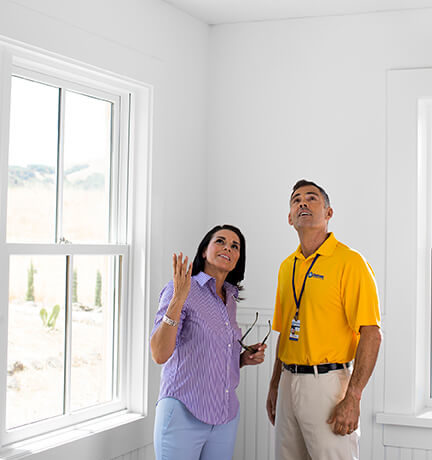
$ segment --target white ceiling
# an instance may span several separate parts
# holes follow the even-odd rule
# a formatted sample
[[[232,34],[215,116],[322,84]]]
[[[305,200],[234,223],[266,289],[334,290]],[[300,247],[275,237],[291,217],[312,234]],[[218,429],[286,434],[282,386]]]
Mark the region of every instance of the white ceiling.
[[[164,0],[164,1],[189,14],[209,24],[217,24],[254,21],[320,16],[353,14],[395,10],[401,10],[425,8],[432,8],[432,0]]]

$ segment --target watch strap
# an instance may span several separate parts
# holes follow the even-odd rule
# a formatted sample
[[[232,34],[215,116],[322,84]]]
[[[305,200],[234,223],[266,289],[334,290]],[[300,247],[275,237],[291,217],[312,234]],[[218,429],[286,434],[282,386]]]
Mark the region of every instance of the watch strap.
[[[178,321],[173,320],[166,315],[164,315],[162,321],[170,326],[174,327],[178,325],[179,324]]]

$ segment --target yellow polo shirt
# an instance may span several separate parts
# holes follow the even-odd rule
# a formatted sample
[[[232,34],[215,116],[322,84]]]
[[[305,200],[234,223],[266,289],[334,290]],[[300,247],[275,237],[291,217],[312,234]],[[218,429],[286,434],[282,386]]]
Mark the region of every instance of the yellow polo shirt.
[[[275,309],[273,321],[273,330],[280,332],[279,359],[288,364],[314,365],[321,363],[342,363],[350,361],[354,358],[360,335],[359,330],[361,326],[375,325],[380,326],[379,300],[374,275],[371,268],[360,253],[337,241],[332,232],[317,251],[305,260],[300,245],[295,252],[282,262],[279,270]],[[289,340],[291,323],[296,311],[292,282],[294,261],[297,257],[295,272],[295,288],[298,299],[305,276],[317,253],[319,255],[306,281],[299,311],[300,329],[298,341]]]

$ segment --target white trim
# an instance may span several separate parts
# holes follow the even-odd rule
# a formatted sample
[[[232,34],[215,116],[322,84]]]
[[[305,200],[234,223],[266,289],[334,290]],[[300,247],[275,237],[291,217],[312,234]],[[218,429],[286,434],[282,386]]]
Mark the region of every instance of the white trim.
[[[376,422],[380,424],[391,425],[404,426],[417,427],[428,428],[432,428],[432,411],[425,411],[418,415],[406,415],[386,413],[376,413]]]
[[[121,194],[119,188],[122,184],[121,177],[127,177],[121,175],[120,167],[119,166],[121,161],[120,156],[120,152],[122,152],[119,145],[120,139],[120,122],[121,118],[119,113],[120,109],[120,102],[123,98],[119,98],[118,104],[111,104],[111,131],[110,154],[110,175],[108,183],[105,187],[109,187],[109,213],[108,220],[109,230],[108,241],[111,243],[115,243],[119,241],[118,221],[123,219],[123,215],[118,208],[119,207]],[[127,149],[122,151],[129,153],[129,151]],[[117,187],[113,186],[115,184],[119,185]]]
[[[88,84],[92,88],[95,81],[102,80],[98,82],[101,89],[105,88],[108,92],[112,91],[115,93],[122,90],[127,91],[153,90],[153,86],[134,79],[127,76],[120,75],[111,71],[104,69],[67,57],[18,41],[2,35],[0,35],[0,48],[3,47],[7,48],[9,53],[14,56],[13,64],[43,73],[50,73],[54,67],[57,71],[57,76],[65,78],[67,81],[72,74],[74,81],[78,80],[84,85]]]
[[[401,440],[400,430],[417,427],[427,431],[432,427],[430,416],[431,304],[431,221],[432,217],[431,186],[432,171],[431,158],[432,147],[431,143],[432,69],[389,70],[387,77],[387,203],[386,230],[386,300],[384,326],[385,365],[384,412],[377,415],[377,422],[385,425],[383,434],[391,440],[397,431]],[[397,429],[388,425],[398,425]]]
[[[44,73],[39,70],[30,70],[29,67],[22,67],[30,61],[15,59],[13,60],[12,75],[35,82],[55,87],[60,87],[68,91],[80,94],[112,103],[118,103],[119,98],[118,93],[124,94],[123,90],[117,92],[117,94],[113,94],[113,92],[109,92],[101,86],[98,80],[91,83],[84,81],[84,83],[77,83],[73,81],[74,77],[73,75],[68,75],[55,69],[43,69],[48,73]],[[32,65],[29,66],[38,69],[38,66]],[[56,76],[57,72],[61,76]]]
[[[3,350],[0,354],[0,369],[5,370],[0,373],[0,414],[4,414],[6,414],[7,402],[7,374],[8,340],[8,331],[9,307],[0,309],[0,350]],[[3,249],[5,245],[0,245],[0,267],[3,274],[0,278],[0,297],[1,305],[8,306],[9,302],[9,258]],[[6,432],[6,419],[5,415],[0,416],[0,434]]]
[[[77,424],[86,422],[92,419],[96,419],[107,415],[116,413],[125,409],[124,405],[118,401],[113,401],[108,403],[89,408],[69,414],[51,418],[20,427],[7,430],[3,435],[3,446],[5,447],[22,440],[31,439],[37,440],[40,436],[44,436],[48,433],[73,426]]]
[[[58,125],[57,161],[56,172],[57,179],[56,188],[56,214],[55,241],[57,244],[63,236],[64,238],[63,229],[64,187],[64,156],[65,120],[65,91],[61,88],[59,88],[59,102]]]
[[[73,257],[68,255],[66,258],[67,263],[66,268],[66,290],[65,313],[65,339],[64,382],[64,401],[63,410],[64,414],[70,414],[71,398],[72,363],[72,308],[71,289],[73,281]]]
[[[127,322],[127,314],[129,309],[124,307],[128,305],[126,285],[127,276],[123,273],[127,273],[128,261],[128,257],[119,255],[116,259],[115,267],[117,272],[115,278],[118,282],[114,300],[116,308],[113,310],[114,318],[113,318],[115,327],[113,339],[114,341],[114,368],[118,370],[117,375],[113,375],[113,386],[112,390],[114,399],[119,399],[126,408],[127,406],[127,389],[125,382],[127,378],[128,371],[127,364],[128,366],[126,351],[127,353],[127,340],[120,341],[120,337],[127,337],[127,330],[124,326]]]
[[[148,398],[149,390],[148,385],[143,383],[149,381],[149,354],[146,350],[149,339],[151,321],[150,316],[150,253],[151,231],[151,191],[153,112],[153,90],[136,92],[134,97],[131,101],[130,143],[129,147],[132,152],[139,152],[143,154],[131,156],[128,167],[129,177],[129,184],[135,184],[129,188],[128,215],[130,224],[128,228],[128,238],[132,245],[129,262],[130,271],[129,282],[129,303],[135,307],[129,310],[128,323],[129,339],[128,348],[129,370],[127,386],[129,391],[127,405],[130,410],[144,415],[148,414]],[[152,441],[152,421],[147,418],[145,423],[147,428],[143,435],[143,445]]]
[[[119,132],[115,134],[117,137],[114,141],[116,151],[130,152],[128,156],[118,156],[117,165],[117,182],[119,177],[127,177],[126,181],[120,181],[116,197],[118,213],[121,217],[113,216],[112,228],[116,230],[115,240],[111,242],[124,243],[131,240],[127,237],[128,216],[127,203],[130,195],[128,186],[130,177],[128,167],[130,160],[132,150],[130,147],[130,132],[132,120],[131,119],[131,94],[128,94],[127,97],[122,97],[118,107],[119,111],[115,116],[122,120],[119,127]],[[128,123],[124,122],[128,119]]]
[[[432,426],[426,421],[422,421],[414,417],[403,417],[391,414],[387,414],[384,416],[377,417],[377,423],[383,424],[383,431],[382,444],[386,447],[392,447],[406,449],[414,449],[418,450],[422,449],[427,450],[432,450],[432,438],[430,434]]]
[[[11,77],[10,70],[12,58],[8,50],[0,47],[0,159],[0,270],[2,274],[0,278],[0,305],[8,305],[9,301],[8,295],[9,285],[9,259],[5,251],[6,232],[8,177],[8,161],[9,139],[10,111]],[[8,331],[8,308],[0,308],[0,351],[0,369],[7,370]],[[0,375],[0,414],[6,414],[7,380],[7,373],[3,371]],[[0,417],[0,433],[4,433],[6,426],[6,422],[5,417]]]
[[[0,243],[6,242],[7,224],[6,226],[7,208],[8,180],[8,157],[10,129],[10,112],[11,90],[11,75],[10,71],[12,59],[11,55],[7,50],[0,47],[0,99],[1,103],[0,108]]]
[[[97,419],[75,425],[75,426],[54,431],[45,435],[23,441],[16,442],[0,450],[0,456],[2,460],[15,460],[28,458],[40,460],[48,457],[52,459],[65,458],[65,454],[70,450],[71,443],[73,443],[74,458],[82,460],[94,460],[94,452],[89,447],[89,438],[98,437],[98,446],[104,446],[108,454],[105,458],[111,458],[142,446],[140,435],[144,418],[139,414],[129,413],[122,411],[115,414],[106,415]],[[125,429],[118,430],[121,426]]]
[[[0,114],[1,131],[0,150],[0,164],[7,165],[8,136],[2,133],[8,131],[9,110],[8,103],[10,91],[5,83],[11,74],[13,65],[17,74],[24,74],[26,69],[33,75],[40,74],[45,82],[47,73],[65,81],[68,88],[92,88],[96,88],[101,99],[110,100],[117,94],[123,101],[120,107],[121,115],[129,115],[129,124],[123,122],[120,133],[112,142],[127,153],[129,158],[122,157],[114,176],[127,175],[128,188],[120,190],[120,196],[118,221],[123,222],[118,227],[115,241],[122,244],[44,244],[10,244],[0,241],[0,254],[3,261],[16,254],[37,254],[68,255],[89,254],[120,255],[123,260],[121,283],[121,295],[119,332],[125,339],[119,346],[119,359],[127,366],[121,365],[118,400],[71,414],[68,418],[54,418],[28,426],[29,430],[15,429],[5,433],[5,426],[1,427],[3,445],[13,443],[25,436],[34,436],[43,424],[45,431],[51,431],[73,423],[66,431],[75,435],[79,429],[76,425],[91,417],[97,418],[96,422],[108,412],[115,412],[114,419],[119,417],[117,411],[133,407],[140,415],[148,411],[148,393],[147,382],[149,370],[147,347],[149,331],[149,307],[150,211],[153,88],[149,85],[69,59],[0,37],[0,61],[1,65],[0,96],[7,93],[8,97],[2,99],[2,108]],[[111,446],[109,455],[116,456],[151,442],[151,419],[134,416],[133,428],[121,435],[119,430],[113,430],[114,436],[109,437],[109,430],[96,438],[104,440],[105,446]],[[81,460],[94,460],[88,438],[97,436],[90,428],[85,433],[76,448]],[[0,313],[0,342],[7,344],[7,310]],[[50,458],[61,458],[68,446],[62,444],[49,453]],[[7,170],[6,166],[0,190],[0,198],[4,200],[7,192]],[[26,446],[37,445],[45,436],[38,435],[26,442]],[[7,276],[1,276],[0,285],[7,294],[9,282]],[[0,402],[6,397],[6,374],[1,379],[0,387],[4,389]],[[14,451],[15,458],[25,457],[32,452]],[[1,362],[6,370],[6,356],[2,354]],[[2,206],[0,212],[5,210],[7,206]],[[129,440],[131,432],[135,438]],[[37,455],[33,458],[44,458]],[[71,81],[77,82],[77,87]]]

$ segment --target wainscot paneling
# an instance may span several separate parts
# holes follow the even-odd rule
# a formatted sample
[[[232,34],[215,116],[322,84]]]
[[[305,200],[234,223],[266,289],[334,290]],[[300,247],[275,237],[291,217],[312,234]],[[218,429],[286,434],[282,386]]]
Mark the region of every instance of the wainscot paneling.
[[[240,402],[241,416],[233,460],[274,460],[274,430],[268,419],[266,411],[266,401],[269,383],[273,366],[277,334],[272,332],[267,342],[268,346],[264,363],[258,366],[247,366],[241,370],[240,384],[237,392]],[[268,320],[272,321],[273,309],[245,309],[238,307],[237,320],[244,333],[255,319],[255,312],[259,311],[259,319],[254,328],[244,341],[248,344],[253,344],[262,340],[268,332]]]

